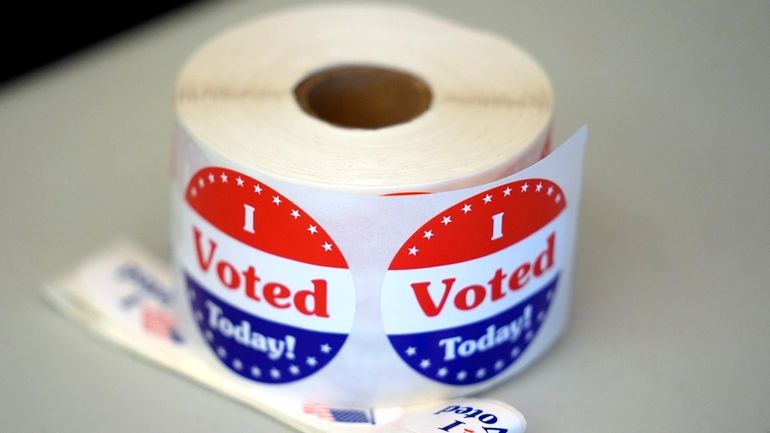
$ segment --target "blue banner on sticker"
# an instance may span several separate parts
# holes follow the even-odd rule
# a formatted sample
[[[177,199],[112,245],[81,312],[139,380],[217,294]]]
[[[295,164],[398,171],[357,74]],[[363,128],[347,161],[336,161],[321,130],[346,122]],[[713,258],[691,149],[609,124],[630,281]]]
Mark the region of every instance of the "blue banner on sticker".
[[[255,316],[232,306],[210,293],[190,276],[186,274],[186,283],[194,317],[205,340],[215,355],[228,369],[241,376],[253,381],[272,384],[288,383],[305,378],[317,372],[332,360],[339,351],[347,338],[346,334],[318,332],[282,324]]]
[[[559,276],[558,273],[552,280],[528,298],[506,310],[486,319],[466,325],[434,331],[404,334],[392,334],[388,336],[392,345],[400,357],[413,369],[422,375],[438,382],[453,385],[467,385],[482,382],[500,374],[517,361],[531,344],[545,319],[555,294]]]

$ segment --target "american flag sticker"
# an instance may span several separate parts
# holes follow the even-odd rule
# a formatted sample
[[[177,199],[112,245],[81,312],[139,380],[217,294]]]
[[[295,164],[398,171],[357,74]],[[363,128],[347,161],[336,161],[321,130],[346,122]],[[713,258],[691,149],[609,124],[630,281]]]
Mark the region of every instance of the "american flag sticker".
[[[143,329],[150,334],[170,341],[177,341],[179,338],[177,331],[175,329],[175,317],[166,309],[148,305],[144,305],[141,311],[141,321]]]
[[[375,424],[374,414],[372,409],[333,408],[323,404],[317,403],[303,403],[303,412],[331,422],[348,423],[356,423]]]

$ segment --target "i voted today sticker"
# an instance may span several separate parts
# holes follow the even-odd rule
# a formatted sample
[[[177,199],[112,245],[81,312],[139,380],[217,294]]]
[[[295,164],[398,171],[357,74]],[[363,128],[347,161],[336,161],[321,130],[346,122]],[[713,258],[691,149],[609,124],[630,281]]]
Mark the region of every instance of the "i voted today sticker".
[[[521,433],[526,430],[527,422],[523,415],[516,409],[502,402],[486,399],[459,399],[427,407],[423,410],[407,414],[391,425],[385,426],[380,433],[425,433],[429,432],[466,433]]]
[[[432,218],[415,232],[402,246],[390,264],[382,289],[382,311],[384,326],[394,350],[411,368],[427,378],[450,385],[468,385],[486,381],[502,373],[516,362],[535,341],[558,291],[560,275],[569,251],[562,247],[567,238],[567,222],[563,212],[567,205],[563,192],[557,184],[547,179],[536,178],[517,181],[490,189],[460,202]]]
[[[353,282],[346,260],[326,231],[301,208],[286,197],[259,181],[232,170],[218,167],[208,167],[197,172],[188,183],[185,194],[186,205],[181,216],[181,262],[187,294],[198,329],[212,352],[222,364],[235,373],[250,380],[271,384],[292,382],[313,375],[330,362],[343,346],[352,325],[355,307]]]

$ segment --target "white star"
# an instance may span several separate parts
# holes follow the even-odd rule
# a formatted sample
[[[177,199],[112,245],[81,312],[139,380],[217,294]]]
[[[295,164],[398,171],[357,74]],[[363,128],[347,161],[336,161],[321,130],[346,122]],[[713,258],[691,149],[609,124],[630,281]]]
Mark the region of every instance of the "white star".
[[[476,375],[477,378],[481,378],[485,376],[486,374],[486,370],[485,368],[481,368],[477,370]]]
[[[270,369],[270,373],[271,377],[275,379],[279,379],[281,376],[281,374],[279,370],[275,368]]]
[[[405,352],[407,356],[412,356],[416,354],[416,348],[412,346],[409,346],[406,350]]]
[[[501,359],[497,361],[494,366],[495,370],[499,370],[503,368],[504,366],[504,361]]]
[[[451,217],[449,216],[444,216],[442,219],[441,223],[445,225],[446,226],[452,222]]]
[[[413,255],[416,256],[419,251],[419,249],[415,246],[409,248],[409,255]]]
[[[233,367],[237,370],[242,370],[243,366],[242,362],[238,359],[235,359],[233,362]]]
[[[205,335],[206,339],[211,342],[212,341],[214,337],[212,332],[210,330],[206,330]]]
[[[328,241],[323,244],[322,243],[322,248],[327,252],[332,250],[332,243],[331,245]]]
[[[213,173],[209,173],[208,176],[209,183],[214,183],[215,179],[215,177]]]
[[[437,372],[437,376],[441,377],[445,377],[448,373],[448,369],[445,367],[441,367]]]
[[[317,365],[317,361],[314,357],[308,356],[306,359],[306,364],[311,367],[313,367]]]
[[[521,187],[521,192],[527,192],[529,187],[528,183],[524,183]]]
[[[492,196],[490,194],[486,194],[483,198],[484,203],[487,204],[491,202],[492,200]]]
[[[320,348],[321,352],[325,354],[327,354],[331,352],[331,348],[329,344],[322,344]]]
[[[195,315],[197,320],[197,321],[202,322],[204,318],[203,313],[200,311],[196,311]]]
[[[463,381],[467,376],[466,370],[465,372],[464,370],[457,373],[456,378],[459,381]]]
[[[261,371],[258,367],[254,366],[250,369],[250,371],[251,375],[257,377],[261,376]]]
[[[528,341],[532,340],[532,339],[534,336],[534,332],[531,330],[529,330],[525,335],[525,339]]]
[[[217,350],[217,355],[223,358],[227,356],[227,354],[226,350],[222,347],[220,346]]]
[[[462,209],[462,211],[465,215],[466,214],[471,211],[471,205],[469,204],[465,204]]]
[[[316,234],[317,232],[317,227],[313,225],[309,225],[308,229],[307,230],[312,234]]]
[[[514,358],[518,357],[521,352],[519,347],[517,346],[516,346],[512,349],[511,353],[511,357]]]
[[[553,191],[553,187],[552,186],[549,186],[548,190],[547,188],[547,194],[548,196],[552,195]]]
[[[237,185],[237,186],[242,187],[244,186],[244,181],[240,176],[236,179]]]
[[[299,218],[300,216],[300,212],[298,210],[294,209],[291,212],[291,216],[295,219]]]
[[[543,186],[541,182],[539,182],[536,186],[535,192],[540,192],[542,190]]]
[[[257,184],[253,186],[254,192],[261,195],[262,189],[260,185],[258,184]]]
[[[220,176],[220,178],[223,183],[227,183],[228,179],[228,176],[224,173],[223,172]]]
[[[273,196],[272,202],[277,205],[280,205],[281,201],[282,200],[278,197],[280,196],[274,195],[276,196]]]
[[[424,231],[424,233],[423,238],[430,239],[434,236],[432,230],[426,230],[428,231]]]
[[[420,364],[419,364],[422,369],[427,369],[431,364],[430,360],[426,358],[421,360]]]
[[[294,365],[290,365],[289,370],[292,375],[298,375],[300,372],[300,370],[298,366]]]
[[[193,197],[197,196],[197,191],[195,187],[192,187],[191,190],[191,194]]]
[[[198,183],[198,184],[202,189],[205,185],[205,180],[203,178],[199,178]]]
[[[555,201],[557,203],[559,203],[561,200],[561,194],[560,194],[556,196]]]
[[[542,310],[537,314],[537,320],[538,322],[542,322],[545,317],[545,312],[546,311]]]
[[[546,299],[549,301],[550,301],[553,295],[553,291],[548,291],[546,295]]]
[[[510,187],[506,187],[505,191],[504,189],[503,192],[504,196],[510,196],[512,189]]]

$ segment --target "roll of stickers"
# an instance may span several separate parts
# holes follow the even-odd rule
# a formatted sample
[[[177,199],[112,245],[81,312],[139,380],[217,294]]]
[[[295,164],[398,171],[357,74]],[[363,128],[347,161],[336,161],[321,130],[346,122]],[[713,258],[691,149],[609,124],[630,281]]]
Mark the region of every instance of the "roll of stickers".
[[[334,405],[375,406],[401,405],[468,395],[502,382],[531,364],[556,340],[566,325],[571,287],[572,259],[579,194],[582,144],[561,148],[535,165],[547,153],[553,111],[551,86],[544,72],[531,57],[507,40],[401,7],[343,5],[296,9],[265,16],[222,33],[196,51],[180,72],[176,96],[179,126],[174,145],[172,199],[172,237],[181,334],[210,366],[263,394]]]

